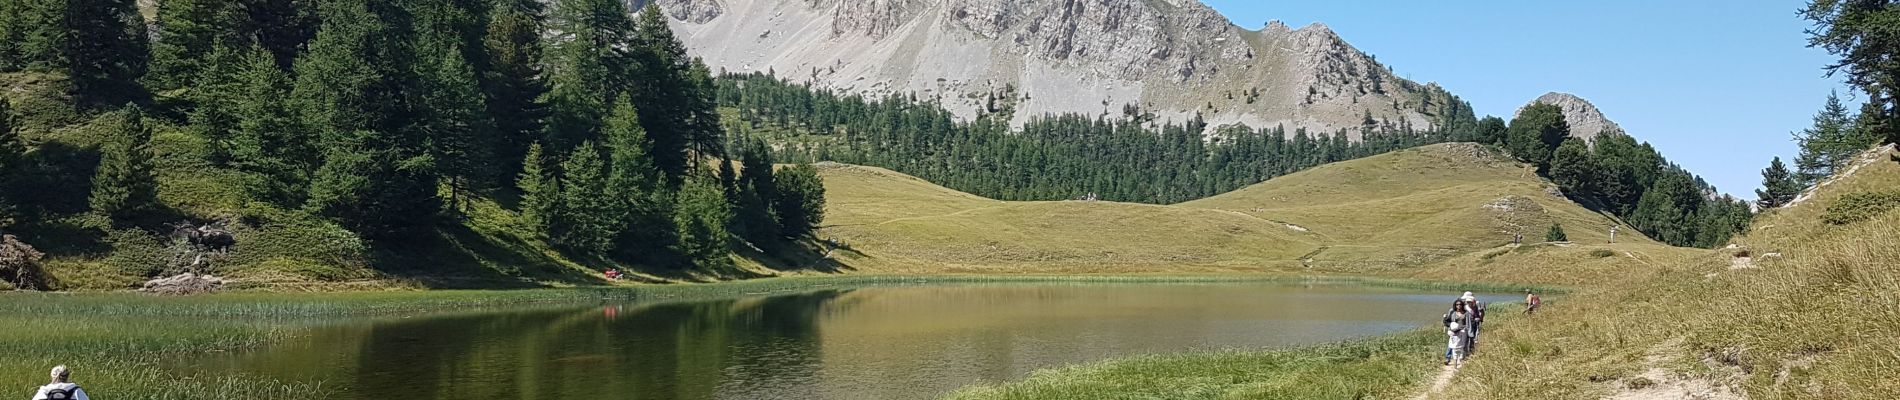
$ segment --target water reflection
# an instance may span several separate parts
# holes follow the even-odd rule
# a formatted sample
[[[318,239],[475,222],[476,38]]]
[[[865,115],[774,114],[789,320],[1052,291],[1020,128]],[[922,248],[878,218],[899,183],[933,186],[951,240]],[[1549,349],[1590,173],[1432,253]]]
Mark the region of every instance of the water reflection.
[[[1037,369],[1135,354],[1311,344],[1386,333],[1432,323],[1452,295],[1349,286],[1293,286],[1274,284],[1203,284],[1199,285],[1011,285],[904,287],[833,290],[719,301],[619,304],[598,307],[541,309],[348,322],[315,329],[290,342],[255,351],[190,361],[181,367],[211,372],[238,371],[282,379],[325,383],[340,398],[523,399],[564,398],[669,399],[925,399],[968,384],[1015,379]]]

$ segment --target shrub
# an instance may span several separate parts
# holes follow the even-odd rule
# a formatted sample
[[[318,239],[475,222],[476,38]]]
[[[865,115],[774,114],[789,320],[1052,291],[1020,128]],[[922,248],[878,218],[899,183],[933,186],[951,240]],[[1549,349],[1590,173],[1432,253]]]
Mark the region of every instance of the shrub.
[[[1858,192],[1846,194],[1837,201],[1828,206],[1822,217],[1824,222],[1834,225],[1844,225],[1866,220],[1891,210],[1900,205],[1900,192]]]
[[[171,259],[168,247],[159,237],[139,229],[115,229],[108,231],[106,239],[112,250],[105,260],[107,264],[129,275],[149,278],[161,274]]]
[[[1545,242],[1563,242],[1568,241],[1567,236],[1560,223],[1553,223],[1545,235]]]
[[[1606,249],[1598,249],[1590,252],[1589,255],[1596,258],[1606,258],[1614,256],[1616,252]]]

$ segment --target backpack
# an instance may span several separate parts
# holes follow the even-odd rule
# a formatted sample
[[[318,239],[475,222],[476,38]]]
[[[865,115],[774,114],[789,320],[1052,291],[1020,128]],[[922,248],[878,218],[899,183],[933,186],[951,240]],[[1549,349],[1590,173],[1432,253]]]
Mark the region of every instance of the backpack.
[[[75,394],[80,388],[75,384],[70,390],[66,389],[50,389],[45,392],[46,399],[51,400],[70,400],[75,398]]]

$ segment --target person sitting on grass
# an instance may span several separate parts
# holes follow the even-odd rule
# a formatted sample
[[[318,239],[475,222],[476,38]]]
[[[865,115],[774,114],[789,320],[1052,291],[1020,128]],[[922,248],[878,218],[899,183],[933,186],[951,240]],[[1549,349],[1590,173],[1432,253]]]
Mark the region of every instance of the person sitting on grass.
[[[40,387],[31,400],[89,400],[88,395],[77,385],[70,382],[70,371],[66,365],[57,365],[51,371],[51,383]]]

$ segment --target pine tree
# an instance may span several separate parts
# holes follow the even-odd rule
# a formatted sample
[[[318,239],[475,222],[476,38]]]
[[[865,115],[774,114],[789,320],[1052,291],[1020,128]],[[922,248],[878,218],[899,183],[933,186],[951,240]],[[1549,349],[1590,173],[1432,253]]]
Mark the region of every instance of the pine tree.
[[[70,34],[65,24],[68,0],[17,0],[7,2],[13,4],[19,14],[8,14],[12,32],[7,35],[17,36],[18,40],[11,50],[17,57],[9,68],[41,70],[63,70],[68,65],[67,50]]]
[[[23,154],[25,150],[23,145],[14,126],[9,102],[5,97],[0,97],[0,226],[4,226],[10,219],[14,212],[18,199],[13,197],[13,193],[17,192],[13,184],[14,180],[21,175]]]
[[[458,39],[446,31],[429,34],[420,49],[424,56],[421,90],[422,129],[428,134],[429,153],[436,162],[437,169],[447,184],[450,209],[458,213],[464,212],[466,200],[479,189],[497,187],[502,183],[491,179],[499,174],[492,170],[501,162],[496,155],[498,146],[492,126],[485,111],[484,97],[473,69],[463,58]]]
[[[773,208],[778,211],[779,223],[783,235],[787,237],[797,237],[810,234],[819,226],[823,219],[825,203],[825,190],[817,169],[809,164],[801,164],[778,170],[775,175],[780,191]]]
[[[4,183],[15,173],[24,153],[24,148],[13,122],[10,101],[4,97],[0,97],[0,188],[5,188]]]
[[[85,106],[117,105],[129,101],[138,100],[142,91],[134,81],[145,73],[148,56],[146,25],[131,0],[67,0],[64,46],[66,61],[64,65],[70,75],[76,100]]]
[[[617,201],[613,215],[618,226],[619,247],[623,252],[634,253],[665,249],[662,243],[669,239],[660,228],[668,225],[666,207],[672,196],[659,170],[655,168],[649,151],[651,144],[638,118],[638,112],[628,97],[622,95],[607,118],[603,132],[607,139],[611,160],[606,197]]]
[[[549,48],[544,65],[550,88],[544,100],[548,108],[544,137],[547,147],[554,152],[567,152],[580,143],[598,139],[605,111],[611,107],[612,100],[624,92],[629,80],[624,71],[632,63],[622,51],[629,48],[634,28],[624,4],[617,0],[558,0],[553,3],[548,29],[556,34],[548,38]]]
[[[483,41],[488,67],[483,87],[487,97],[487,114],[494,123],[497,144],[495,157],[505,160],[520,160],[524,155],[521,150],[536,142],[542,132],[542,121],[546,114],[546,106],[540,102],[547,90],[547,83],[543,80],[541,64],[542,58],[543,6],[540,0],[497,0],[492,6],[489,24]],[[507,164],[497,172],[516,171],[518,166]]]
[[[1494,116],[1488,116],[1479,121],[1476,130],[1475,141],[1480,143],[1489,144],[1496,144],[1500,145],[1504,144],[1507,136],[1508,129],[1504,120]]]
[[[634,60],[638,62],[640,74],[636,99],[643,105],[641,117],[654,144],[653,149],[656,166],[666,173],[671,181],[677,182],[692,166],[687,154],[695,142],[695,136],[710,136],[712,133],[696,133],[696,128],[717,129],[717,121],[695,123],[696,108],[711,104],[701,104],[693,100],[699,96],[696,81],[692,78],[691,61],[687,56],[684,45],[673,34],[657,4],[649,4],[641,10],[633,43]],[[710,137],[701,139],[703,146],[714,146],[719,142]]]
[[[1804,187],[1811,187],[1834,174],[1836,169],[1850,161],[1852,157],[1873,145],[1879,139],[1854,126],[1854,118],[1840,101],[1837,95],[1830,93],[1823,109],[1815,114],[1812,126],[1794,135],[1800,151],[1795,160],[1797,181]]]
[[[1569,136],[1569,127],[1565,120],[1560,107],[1550,104],[1538,103],[1527,107],[1511,122],[1507,131],[1506,148],[1520,160],[1537,166],[1540,171],[1549,170],[1551,153]]]
[[[1900,36],[1895,30],[1896,21],[1900,21],[1900,4],[1892,1],[1862,1],[1810,0],[1809,5],[1799,12],[1802,17],[1815,24],[1809,31],[1809,46],[1823,48],[1841,59],[1827,67],[1830,73],[1845,73],[1847,84],[1859,88],[1868,95],[1868,102],[1861,113],[1859,125],[1870,134],[1887,142],[1900,142],[1900,82],[1900,50]]]
[[[1581,139],[1569,138],[1560,145],[1553,154],[1549,174],[1552,180],[1573,196],[1592,197],[1596,195],[1594,189],[1599,169],[1594,160],[1587,144]]]
[[[298,56],[307,43],[315,37],[319,24],[317,0],[238,0],[246,14],[239,27],[240,36],[247,39],[255,39],[261,47],[270,52],[279,67],[288,71],[293,65],[294,58]]]
[[[1545,242],[1567,242],[1568,240],[1567,236],[1560,222],[1556,222],[1551,225],[1547,231],[1545,237]]]
[[[560,200],[560,188],[556,179],[544,166],[547,162],[541,145],[537,142],[530,145],[522,162],[523,167],[516,184],[521,194],[520,208],[522,218],[537,234],[548,238],[557,216]]]
[[[573,250],[592,255],[603,255],[611,251],[618,221],[614,214],[617,202],[622,200],[608,197],[607,165],[601,156],[601,149],[590,141],[581,143],[562,165],[563,177],[561,183],[560,207],[552,230],[559,243]]]
[[[311,134],[295,120],[286,99],[292,91],[289,75],[279,68],[274,55],[254,43],[241,52],[241,69],[231,79],[237,89],[230,108],[235,130],[230,134],[231,166],[247,173],[245,188],[250,197],[284,208],[294,208],[303,202],[312,173],[320,162]]]
[[[232,0],[166,0],[158,3],[156,40],[151,45],[151,65],[147,79],[158,89],[175,89],[197,80],[203,63],[210,60],[214,49],[238,47],[244,43],[238,26],[245,19],[238,3]]]
[[[732,266],[729,256],[730,234],[726,228],[733,217],[732,213],[717,184],[708,177],[691,177],[684,182],[678,192],[673,215],[676,241],[674,251],[685,258],[691,266],[703,271],[718,271]]]
[[[1770,166],[1762,171],[1764,189],[1756,191],[1758,198],[1757,203],[1760,208],[1764,210],[1780,207],[1787,204],[1797,196],[1802,189],[1801,185],[1785,166],[1779,157],[1775,157],[1772,161]]]
[[[100,149],[101,159],[92,183],[90,202],[93,211],[116,220],[125,221],[157,208],[157,184],[152,163],[153,154],[150,147],[151,131],[145,124],[142,110],[134,106],[111,115],[106,129],[108,136]]]
[[[411,101],[411,94],[421,92],[414,63],[417,57],[407,28],[386,23],[383,19],[406,20],[400,7],[367,0],[327,0],[322,3],[322,29],[296,64],[297,78],[292,98],[304,124],[318,133],[323,162],[312,179],[307,207],[372,240],[403,238],[403,234],[430,226],[441,207],[437,193],[439,181],[427,149],[427,133],[415,118],[426,114]]]
[[[779,195],[777,184],[774,178],[774,165],[769,149],[763,141],[757,138],[741,139],[740,164],[738,181],[739,197],[736,210],[740,232],[753,242],[761,242],[778,236],[781,232],[773,207]]]
[[[0,3],[0,72],[10,72],[19,70],[24,67],[25,58],[20,54],[20,47],[25,41],[25,31],[27,27],[24,20],[29,11],[28,0],[11,0]]]
[[[213,44],[214,49],[200,56],[194,56],[191,65],[194,75],[191,79],[192,88],[187,97],[196,103],[188,115],[189,127],[207,140],[206,159],[214,165],[223,165],[230,161],[232,141],[237,122],[234,114],[237,103],[252,100],[244,97],[247,93],[238,80],[238,76],[245,67],[243,49],[221,42]]]

